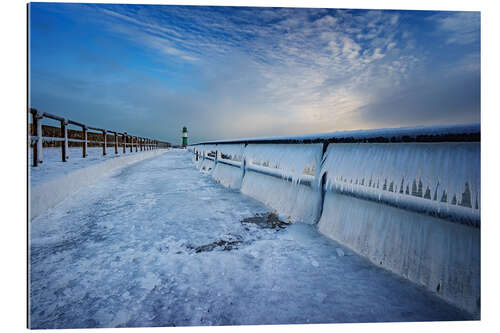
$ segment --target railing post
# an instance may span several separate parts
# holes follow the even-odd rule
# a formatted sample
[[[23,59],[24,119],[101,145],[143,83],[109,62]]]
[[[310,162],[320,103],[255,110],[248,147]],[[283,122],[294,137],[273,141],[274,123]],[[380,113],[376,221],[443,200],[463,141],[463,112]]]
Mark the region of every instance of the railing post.
[[[316,223],[318,223],[321,217],[323,209],[325,193],[326,173],[322,174],[321,172],[323,159],[326,152],[328,146],[328,142],[324,142],[321,153],[317,157],[315,163],[315,171],[313,184],[312,184],[316,199],[316,207],[313,220]]]
[[[87,132],[88,130],[86,126],[82,126],[83,139],[82,148],[82,157],[84,158],[88,156],[87,151],[87,143],[88,141],[87,136]]]
[[[241,153],[241,164],[240,168],[241,168],[240,178],[239,185],[239,189],[242,186],[246,171],[246,163],[245,149],[247,145],[247,144],[243,145],[242,144]]]
[[[199,151],[195,150],[196,156],[196,161],[198,161],[198,152]]]
[[[114,132],[114,144],[115,154],[118,154],[118,133],[116,132]]]
[[[103,136],[103,156],[107,155],[106,154],[107,138],[107,130],[102,130]]]
[[[31,113],[32,111],[33,127],[33,132],[34,130],[33,136],[36,136],[36,141],[33,147],[33,166],[36,167],[43,162],[42,147],[43,149],[42,128],[42,123],[41,121],[43,117],[43,112],[38,111],[32,108]]]
[[[246,171],[246,158],[243,156],[242,155],[241,168],[240,181],[239,186],[241,189],[241,185],[242,186]]]
[[[136,135],[135,140],[135,151],[138,152],[138,138]]]
[[[125,155],[126,151],[126,144],[127,138],[126,140],[127,136],[127,132],[123,132],[125,133],[122,133],[123,145],[123,152]]]
[[[68,136],[67,129],[68,121],[69,120],[65,119],[60,122],[61,126],[61,136],[64,140],[62,143],[61,148],[61,152],[62,162],[67,162],[68,156]]]
[[[218,162],[218,152],[216,149],[215,153],[214,164],[214,171],[216,167]]]

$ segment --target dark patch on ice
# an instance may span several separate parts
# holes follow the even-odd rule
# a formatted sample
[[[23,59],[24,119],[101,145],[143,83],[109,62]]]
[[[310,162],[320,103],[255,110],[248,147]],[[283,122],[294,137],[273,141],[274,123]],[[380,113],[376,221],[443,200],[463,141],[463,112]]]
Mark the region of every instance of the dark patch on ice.
[[[242,243],[242,236],[229,234],[225,238],[227,239],[222,239],[206,244],[199,246],[195,246],[188,244],[185,246],[190,250],[194,250],[195,253],[208,252],[215,250],[230,251],[238,248],[238,245]]]
[[[237,245],[241,243],[241,241],[232,241],[221,240],[214,242],[200,246],[194,248],[195,253],[205,252],[209,252],[212,251],[217,248],[221,248],[224,251],[229,251],[235,249],[237,249]]]
[[[245,218],[240,222],[243,224],[248,224],[252,223],[262,228],[275,229],[284,229],[292,223],[285,222],[280,220],[276,213],[258,213],[252,217]]]

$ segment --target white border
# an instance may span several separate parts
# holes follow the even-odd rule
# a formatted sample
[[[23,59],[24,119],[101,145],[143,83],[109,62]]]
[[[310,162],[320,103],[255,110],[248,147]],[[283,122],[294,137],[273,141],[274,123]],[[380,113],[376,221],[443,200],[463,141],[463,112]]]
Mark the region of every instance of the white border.
[[[499,322],[498,308],[500,295],[498,285],[499,271],[498,264],[500,224],[496,217],[497,193],[500,188],[496,171],[500,170],[498,148],[500,141],[498,137],[499,127],[498,89],[498,64],[500,57],[498,49],[499,14],[494,1],[447,1],[425,0],[403,2],[390,0],[365,1],[359,0],[337,0],[333,1],[317,0],[248,0],[244,1],[228,0],[196,0],[158,1],[101,0],[84,2],[115,3],[229,5],[353,8],[440,10],[480,10],[482,23],[482,120],[482,199],[482,320],[478,322],[366,324],[260,326],[188,328],[105,329],[104,332],[146,331],[191,332],[195,331],[210,332],[232,332],[275,331],[298,332],[303,330],[325,332],[333,330],[340,332],[377,331],[386,333],[395,332],[440,332],[444,331],[465,332],[494,329]],[[7,332],[24,332],[26,325],[26,164],[25,132],[26,127],[26,5],[23,1],[10,0],[2,2],[1,32],[2,36],[1,87],[2,118],[0,132],[2,177],[2,238],[0,242],[2,277],[0,284],[2,298],[0,312],[1,316],[0,327]],[[96,330],[59,330],[56,332],[101,332]]]

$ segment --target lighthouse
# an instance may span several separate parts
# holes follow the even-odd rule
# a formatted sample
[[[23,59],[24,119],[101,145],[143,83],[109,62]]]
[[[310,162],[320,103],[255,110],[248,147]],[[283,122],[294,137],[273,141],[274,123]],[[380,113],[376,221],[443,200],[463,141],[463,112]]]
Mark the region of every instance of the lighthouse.
[[[182,130],[183,134],[182,142],[182,146],[185,147],[188,145],[188,139],[187,128],[185,125]]]

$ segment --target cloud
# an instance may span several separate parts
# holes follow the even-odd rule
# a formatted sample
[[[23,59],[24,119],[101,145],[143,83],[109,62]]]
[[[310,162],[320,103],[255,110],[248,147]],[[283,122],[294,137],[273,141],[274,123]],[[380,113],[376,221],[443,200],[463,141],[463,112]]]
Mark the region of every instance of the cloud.
[[[432,18],[437,24],[442,33],[447,35],[446,43],[451,44],[460,44],[464,45],[473,43],[478,41],[480,37],[480,12],[449,12],[447,13],[441,13],[434,16]]]
[[[418,12],[392,11],[272,8],[168,6],[84,5],[86,19],[98,23],[112,36],[142,48],[152,60],[142,60],[140,69],[121,65],[122,79],[111,80],[107,74],[96,79],[88,78],[77,80],[69,77],[53,82],[51,90],[42,88],[42,80],[35,84],[39,90],[37,99],[41,101],[41,91],[45,92],[46,104],[72,96],[82,103],[89,99],[108,111],[111,119],[120,119],[119,114],[128,110],[140,110],[141,116],[137,116],[133,125],[140,131],[147,127],[165,139],[176,140],[178,128],[187,124],[195,140],[272,135],[300,134],[349,129],[477,120],[479,113],[479,57],[476,49],[453,53],[448,50],[438,50],[427,45],[455,44],[464,45],[478,38],[477,14],[444,12],[428,16]],[[68,88],[77,84],[85,88],[77,92]],[[59,102],[61,110],[68,106]],[[64,80],[74,83],[65,85]]]

